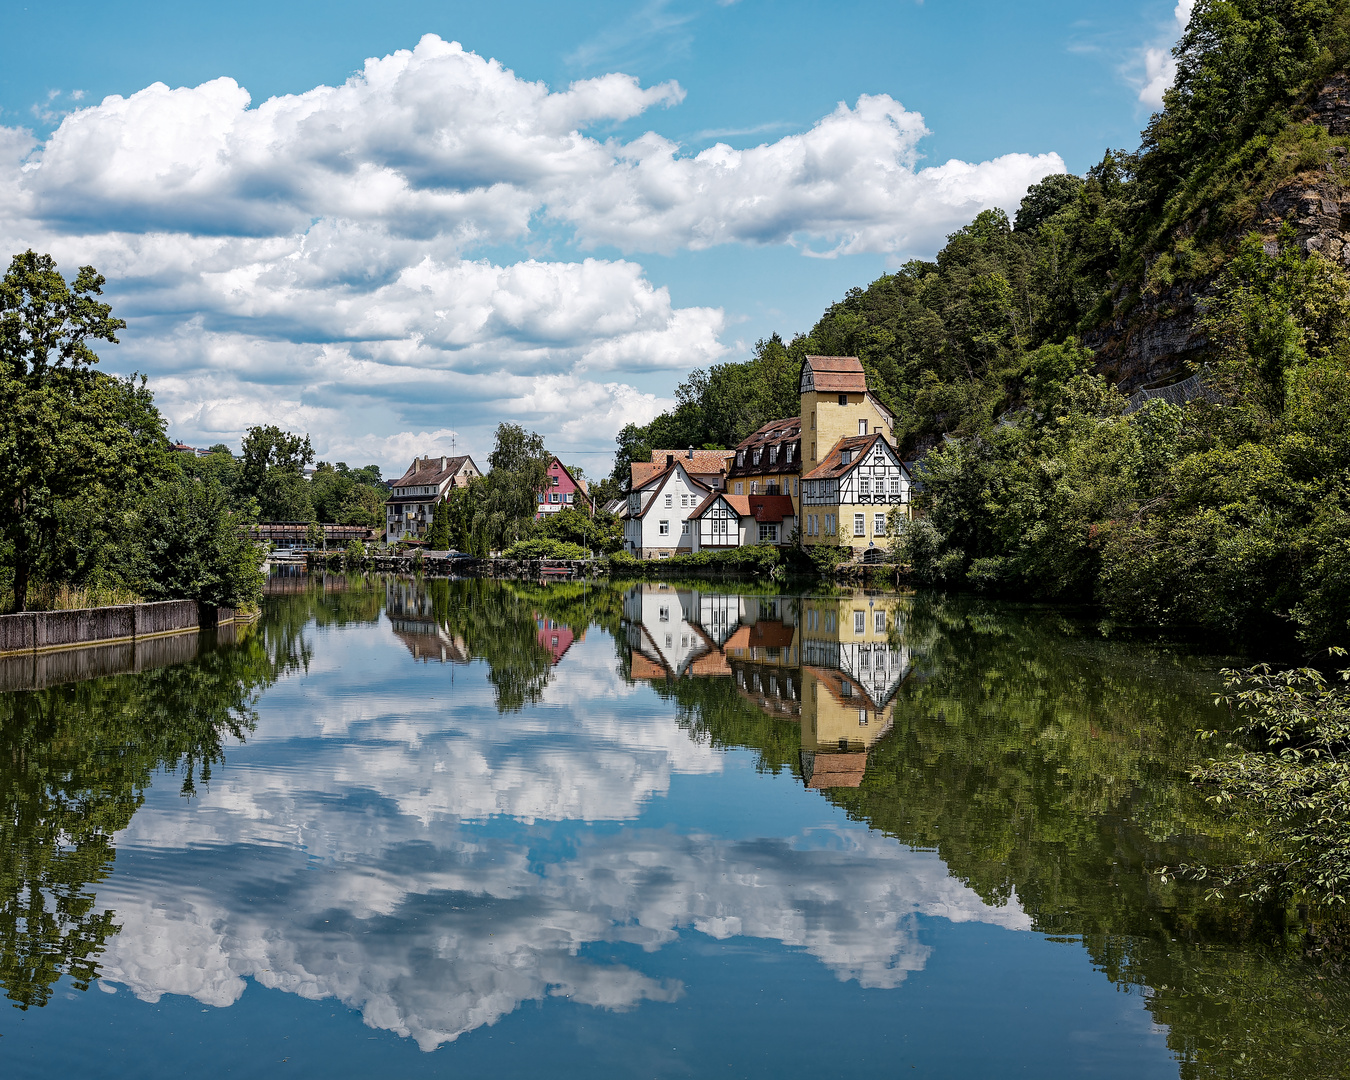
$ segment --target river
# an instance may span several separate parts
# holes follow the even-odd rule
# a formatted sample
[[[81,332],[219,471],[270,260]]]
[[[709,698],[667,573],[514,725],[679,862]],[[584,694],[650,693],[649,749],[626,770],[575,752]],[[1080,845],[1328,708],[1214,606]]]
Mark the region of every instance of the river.
[[[963,597],[652,583],[547,585],[281,573],[270,580],[262,619],[181,663],[1,695],[0,981],[11,1006],[0,1011],[0,1056],[6,1077],[420,1076],[1311,1077],[1346,1076],[1350,991],[1335,933],[1280,907],[1208,898],[1203,887],[1163,883],[1158,866],[1236,858],[1246,840],[1185,778],[1205,751],[1194,731],[1227,722],[1213,700],[1224,658],[1173,646],[1114,640],[1056,610]]]

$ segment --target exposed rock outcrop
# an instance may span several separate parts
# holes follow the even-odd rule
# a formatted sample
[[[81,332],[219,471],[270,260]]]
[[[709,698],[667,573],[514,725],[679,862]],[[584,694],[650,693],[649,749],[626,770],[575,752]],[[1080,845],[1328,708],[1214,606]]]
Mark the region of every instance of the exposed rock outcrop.
[[[1140,297],[1129,310],[1118,310],[1112,319],[1087,337],[1087,345],[1098,354],[1093,370],[1110,378],[1126,393],[1183,378],[1204,354],[1208,343],[1199,327],[1197,305],[1214,285],[1212,279],[1178,284]],[[1299,246],[1308,252],[1317,251],[1350,269],[1350,157],[1344,147],[1332,147],[1332,155],[1323,167],[1304,171],[1280,183],[1259,205],[1252,221],[1231,238],[1234,243],[1253,227],[1261,233],[1272,253],[1282,224],[1293,224]],[[1297,120],[1320,123],[1332,136],[1350,136],[1350,72],[1329,77]],[[1175,238],[1181,240],[1195,225],[1179,227]]]

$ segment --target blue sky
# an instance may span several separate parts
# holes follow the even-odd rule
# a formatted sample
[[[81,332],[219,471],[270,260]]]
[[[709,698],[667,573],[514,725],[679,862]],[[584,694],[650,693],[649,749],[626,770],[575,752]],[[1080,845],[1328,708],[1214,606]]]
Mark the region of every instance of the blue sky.
[[[109,368],[149,372],[174,435],[195,443],[232,442],[254,421],[311,431],[322,456],[400,468],[414,452],[469,448],[483,462],[499,419],[525,423],[593,475],[605,472],[616,428],[659,412],[690,368],[744,357],[759,336],[806,330],[830,301],[910,257],[931,257],[943,237],[987,204],[1014,207],[1027,183],[1052,170],[1084,171],[1107,146],[1132,146],[1168,76],[1166,53],[1189,6],[1170,3],[738,3],[629,4],[239,3],[211,8],[177,4],[8,4],[0,61],[0,230],[12,251],[30,244],[53,252],[66,269],[91,261],[110,277],[110,295],[130,324],[122,345],[104,352]],[[391,58],[361,76],[367,58]]]

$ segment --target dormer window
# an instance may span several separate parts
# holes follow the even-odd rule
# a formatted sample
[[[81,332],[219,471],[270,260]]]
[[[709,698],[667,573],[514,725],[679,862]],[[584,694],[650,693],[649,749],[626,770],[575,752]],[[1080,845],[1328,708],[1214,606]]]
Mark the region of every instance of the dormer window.
[[[786,462],[791,465],[794,455],[794,448],[795,444],[788,444],[786,448]]]
[[[841,464],[851,464],[853,451],[849,449],[841,450]]]
[[[739,450],[736,455],[736,462],[737,466],[744,466],[745,462],[745,450]]]
[[[772,466],[777,463],[778,451],[778,446],[770,447],[769,456],[769,462]]]
[[[757,466],[760,464],[762,455],[762,449],[757,448],[753,452],[752,456],[754,465]]]

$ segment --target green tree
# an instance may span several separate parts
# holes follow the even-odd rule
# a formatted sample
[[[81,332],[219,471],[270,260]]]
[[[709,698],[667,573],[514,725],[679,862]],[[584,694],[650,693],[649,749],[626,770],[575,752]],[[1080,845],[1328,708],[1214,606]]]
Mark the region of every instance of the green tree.
[[[100,376],[93,369],[99,359],[90,346],[93,341],[115,342],[125,322],[112,316],[110,305],[98,300],[105,279],[91,267],[82,267],[71,284],[62,277],[51,257],[28,251],[14,257],[0,285],[0,557],[12,578],[14,610],[25,610],[31,578],[43,559],[53,557],[64,525],[74,513],[87,521],[137,484],[155,451],[168,452],[161,421],[149,405],[144,386]]]
[[[436,503],[433,513],[433,520],[427,541],[427,549],[435,551],[449,551],[451,538],[450,519],[450,509],[445,500]]]
[[[238,479],[241,496],[255,498],[263,521],[306,521],[314,519],[314,509],[310,490],[304,476],[304,468],[315,459],[309,436],[285,432],[273,425],[249,427],[244,438]]]

